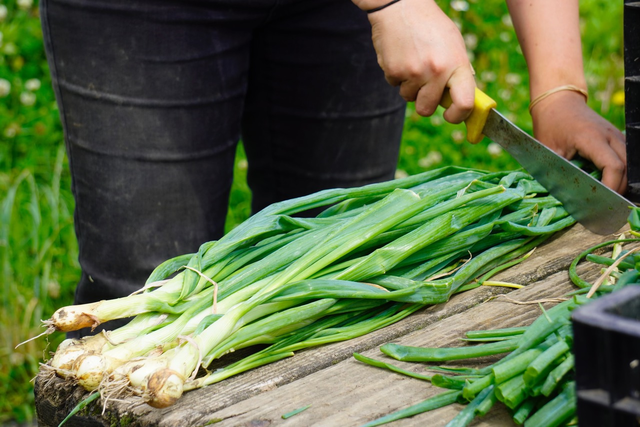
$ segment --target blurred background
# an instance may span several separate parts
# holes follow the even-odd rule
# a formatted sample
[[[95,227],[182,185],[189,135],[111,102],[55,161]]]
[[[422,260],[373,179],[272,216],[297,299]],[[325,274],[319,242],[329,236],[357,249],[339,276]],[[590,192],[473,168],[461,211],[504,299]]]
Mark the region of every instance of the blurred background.
[[[0,0],[0,293],[0,426],[34,423],[33,380],[40,364],[64,337],[60,334],[43,337],[15,348],[20,343],[43,332],[40,319],[47,319],[55,309],[71,303],[79,271],[76,242],[73,230],[73,201],[61,127],[43,48],[37,0]],[[477,74],[477,84],[498,102],[499,110],[524,129],[531,131],[531,121],[527,109],[529,100],[526,67],[517,42],[504,0],[439,0],[441,7],[459,24]],[[588,103],[620,129],[624,129],[624,81],[622,25],[623,0],[580,0],[585,67],[591,97]],[[466,143],[464,127],[445,123],[440,111],[430,118],[420,118],[409,105],[397,175],[399,177],[450,164],[493,170],[506,170],[518,167],[517,163],[496,144],[486,140],[475,146]],[[248,217],[250,206],[250,193],[246,184],[247,162],[239,145],[227,225],[229,230]]]

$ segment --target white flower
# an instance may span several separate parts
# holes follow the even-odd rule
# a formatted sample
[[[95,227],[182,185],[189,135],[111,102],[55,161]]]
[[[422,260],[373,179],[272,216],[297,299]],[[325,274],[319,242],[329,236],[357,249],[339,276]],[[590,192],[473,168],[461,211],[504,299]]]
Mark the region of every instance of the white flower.
[[[0,21],[2,21],[6,19],[8,12],[8,10],[6,6],[4,5],[0,5]]]
[[[598,76],[593,74],[588,73],[587,72],[585,76],[588,86],[597,86],[600,80]]]
[[[11,89],[11,85],[9,81],[5,79],[0,79],[0,98],[5,97],[10,94]]]
[[[432,166],[436,165],[442,162],[442,158],[443,158],[441,153],[437,151],[430,151],[427,155],[427,156],[422,158],[418,160],[418,165],[423,168],[428,168]]]
[[[408,177],[408,173],[406,171],[399,169],[397,169],[395,173],[395,179],[399,179]]]
[[[34,79],[30,79],[25,82],[25,88],[30,91],[34,91],[38,90],[41,86],[41,83],[39,79],[32,78]]]
[[[47,290],[49,297],[56,299],[59,298],[60,294],[60,288],[61,290],[60,284],[56,281],[55,280],[51,280],[47,285]]]
[[[6,44],[5,43],[3,51],[7,55],[15,55],[17,52],[17,48],[15,44],[10,42]]]
[[[475,34],[471,33],[466,33],[468,34],[464,34],[463,38],[467,48],[471,50],[475,49],[477,46],[478,42],[478,38]]]
[[[243,170],[247,170],[248,168],[248,161],[244,159],[240,160],[239,160],[237,164],[238,169]]]
[[[36,95],[30,92],[22,92],[20,95],[20,102],[25,106],[31,106],[35,104],[36,100]]]
[[[443,124],[444,122],[443,117],[439,115],[432,115],[430,119],[432,125],[437,126],[439,126]]]
[[[467,55],[470,62],[473,63],[475,59],[475,53],[473,51],[469,50],[467,50]]]
[[[500,37],[501,40],[506,43],[507,42],[511,41],[511,33],[504,31],[505,32],[501,32],[499,37]]]
[[[519,74],[513,73],[509,73],[505,76],[505,80],[509,85],[513,85],[515,86],[520,84],[521,82],[521,77]]]
[[[491,82],[496,80],[496,73],[492,71],[483,71],[480,76],[481,80],[485,82]]]
[[[4,133],[6,137],[14,137],[17,133],[16,127],[10,126],[6,128]]]
[[[3,34],[4,33],[0,32],[0,46],[2,46]],[[1,22],[3,20],[1,19],[0,19]]]
[[[464,0],[452,0],[450,4],[452,8],[453,9],[457,11],[467,11],[469,8],[469,4]]]
[[[9,357],[10,362],[12,366],[22,366],[25,362],[25,355],[22,353],[16,352],[12,352]]]
[[[511,98],[512,94],[512,93],[510,90],[506,89],[502,89],[498,92],[498,96],[502,99],[504,100],[508,100]]]
[[[465,138],[465,132],[461,130],[454,130],[451,135],[454,142],[459,143],[463,142]]]
[[[502,16],[502,22],[505,26],[509,27],[513,27],[513,24],[511,16],[508,14]]]
[[[24,10],[31,8],[33,4],[33,0],[17,0],[17,3],[18,7]]]
[[[502,147],[498,144],[494,142],[491,142],[487,147],[487,152],[492,156],[499,156],[502,152],[503,151]]]

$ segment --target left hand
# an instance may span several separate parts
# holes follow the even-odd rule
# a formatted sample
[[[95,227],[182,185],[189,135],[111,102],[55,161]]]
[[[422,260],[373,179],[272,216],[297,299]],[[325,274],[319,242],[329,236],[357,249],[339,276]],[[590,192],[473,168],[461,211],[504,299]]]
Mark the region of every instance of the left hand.
[[[572,158],[577,154],[590,161],[602,172],[602,183],[620,194],[625,193],[627,186],[626,153],[625,136],[609,122],[594,111],[586,104],[583,95],[574,92],[564,91],[555,94],[535,105],[532,111],[533,124],[535,137],[558,154],[568,159]]]

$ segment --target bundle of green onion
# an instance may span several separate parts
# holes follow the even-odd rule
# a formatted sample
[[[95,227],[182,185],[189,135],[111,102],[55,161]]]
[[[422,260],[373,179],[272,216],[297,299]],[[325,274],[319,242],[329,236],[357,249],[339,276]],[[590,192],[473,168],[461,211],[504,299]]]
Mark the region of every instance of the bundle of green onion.
[[[372,427],[432,410],[457,402],[468,404],[446,427],[468,426],[475,417],[485,415],[498,400],[512,411],[513,422],[526,427],[551,427],[576,424],[577,402],[575,384],[575,360],[572,351],[572,337],[571,314],[574,309],[601,295],[616,291],[627,285],[640,283],[640,253],[636,253],[638,249],[624,250],[623,243],[640,243],[640,208],[633,208],[629,218],[630,232],[635,238],[623,237],[597,245],[581,253],[570,266],[570,277],[579,290],[572,293],[569,299],[545,312],[527,327],[466,332],[466,340],[485,342],[475,346],[444,348],[431,348],[404,346],[391,343],[380,347],[383,353],[397,360],[419,362],[441,362],[474,358],[508,353],[500,361],[481,369],[434,367],[435,375],[420,375],[356,353],[353,357],[362,362],[427,381],[448,391],[414,405],[368,423],[364,427]],[[583,259],[605,266],[599,279],[593,283],[587,282],[578,275],[577,266]],[[612,245],[611,258],[592,254],[596,250]]]
[[[96,326],[108,320],[135,317],[127,326],[90,337],[64,341],[45,368],[82,385],[88,390],[98,389],[102,394],[126,390],[145,399],[153,407],[167,407],[186,391],[207,385],[252,368],[291,356],[295,350],[356,337],[398,321],[425,305],[445,302],[452,294],[479,285],[473,279],[493,271],[523,255],[557,231],[575,223],[558,202],[527,174],[519,171],[494,173],[453,167],[448,167],[397,180],[350,189],[333,189],[271,205],[253,216],[219,240],[203,244],[197,253],[176,257],[158,266],[141,292],[115,300],[61,308],[46,323],[51,331],[67,331]],[[235,350],[261,344],[260,350],[211,373],[205,369],[215,360]],[[325,208],[317,217],[304,217],[305,210]]]

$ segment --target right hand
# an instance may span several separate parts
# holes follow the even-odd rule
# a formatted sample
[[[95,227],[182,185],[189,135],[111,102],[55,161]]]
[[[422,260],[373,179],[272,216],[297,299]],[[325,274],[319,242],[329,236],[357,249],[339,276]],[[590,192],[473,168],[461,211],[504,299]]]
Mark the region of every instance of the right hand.
[[[399,86],[400,94],[407,102],[415,102],[416,112],[423,116],[431,116],[436,110],[442,98],[445,88],[449,88],[453,103],[444,113],[445,120],[452,123],[459,123],[465,120],[473,110],[475,83],[473,70],[468,58],[463,38],[457,27],[444,13],[433,0],[403,0],[386,8],[368,15],[372,28],[372,37],[378,60],[388,82],[394,86]],[[353,0],[357,5],[365,10],[379,5],[379,1],[368,0],[360,1]]]

